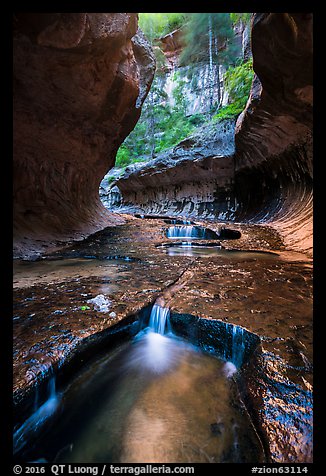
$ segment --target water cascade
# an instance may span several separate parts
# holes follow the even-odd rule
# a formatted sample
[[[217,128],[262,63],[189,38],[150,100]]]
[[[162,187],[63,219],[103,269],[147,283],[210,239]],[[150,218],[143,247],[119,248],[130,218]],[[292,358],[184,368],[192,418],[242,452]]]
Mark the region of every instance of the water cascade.
[[[58,408],[60,400],[60,395],[56,392],[55,383],[55,377],[52,375],[48,382],[47,391],[47,399],[42,405],[37,408],[39,397],[38,391],[36,391],[34,405],[35,412],[14,432],[13,439],[14,454],[22,449],[36,434],[48,419],[55,414]]]
[[[129,362],[125,363],[127,367],[131,367],[135,365],[144,367],[146,370],[155,374],[159,374],[171,368],[178,363],[180,356],[184,348],[183,344],[172,332],[170,321],[170,312],[169,308],[154,304],[151,311],[148,327],[139,333],[135,338],[135,346],[133,355]]]
[[[151,313],[149,323],[149,328],[152,332],[157,333],[163,335],[165,334],[166,327],[169,334],[171,331],[171,327],[169,318],[170,312],[169,308],[164,308],[158,305],[159,304],[154,304]]]
[[[170,323],[170,309],[155,303],[152,308],[147,327],[138,333],[128,344],[124,343],[106,355],[101,355],[79,371],[63,392],[60,418],[50,419],[58,409],[59,399],[55,389],[55,380],[51,377],[47,390],[47,401],[15,432],[14,439],[15,451],[24,461],[66,463],[85,461],[89,463],[110,462],[128,463],[153,462],[257,462],[265,460],[262,449],[250,422],[235,403],[230,377],[236,370],[232,362],[226,362],[201,352],[199,348],[173,334]],[[236,351],[240,343],[235,332],[232,353]]]
[[[236,366],[237,369],[242,365],[245,351],[244,334],[244,330],[243,328],[239,326],[233,325],[232,328],[232,350],[231,359],[232,363]]]
[[[190,225],[184,225],[180,226],[176,225],[178,226],[173,226],[169,227],[166,233],[166,237],[174,239],[175,238],[199,239],[206,239],[204,240],[213,239],[218,239],[219,237],[213,230],[207,229],[203,227]]]
[[[198,238],[195,227],[193,226],[173,226],[168,229],[167,233],[167,237],[170,238],[181,238],[179,237],[188,238]]]
[[[189,220],[183,219],[164,219],[165,223],[169,224],[178,225],[190,225],[193,223]]]

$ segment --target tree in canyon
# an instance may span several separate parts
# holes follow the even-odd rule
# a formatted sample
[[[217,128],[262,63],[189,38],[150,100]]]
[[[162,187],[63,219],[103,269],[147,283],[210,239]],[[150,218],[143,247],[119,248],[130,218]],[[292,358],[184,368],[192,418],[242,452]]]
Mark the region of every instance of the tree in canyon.
[[[222,99],[219,68],[221,64],[226,67],[235,63],[241,52],[238,45],[235,40],[235,33],[233,27],[233,22],[229,13],[193,13],[188,15],[188,20],[184,27],[184,42],[185,46],[180,58],[180,64],[191,64],[195,65],[202,64],[209,64],[209,100],[210,112],[213,107],[214,90],[216,87],[217,95],[217,106],[219,107]],[[214,63],[216,66],[216,78],[214,78]]]
[[[117,167],[124,167],[135,162],[153,159],[157,154],[175,145],[186,137],[207,120],[234,117],[246,101],[251,81],[252,63],[242,66],[241,46],[236,38],[235,25],[249,22],[251,14],[211,13],[139,13],[139,25],[152,45],[156,56],[156,71],[153,83],[142,109],[141,117],[132,133],[127,138],[118,151],[116,163]],[[185,68],[171,70],[161,46],[161,38],[177,29],[182,32],[182,49],[178,65]],[[187,111],[187,83],[195,92],[202,78],[198,71],[202,70],[204,65],[206,92],[203,96],[205,102],[201,112],[192,114]],[[234,103],[221,107],[224,85],[230,99]],[[173,83],[172,91],[164,91],[164,80],[169,74]],[[227,73],[220,79],[220,64],[231,71]],[[241,87],[245,80],[245,94],[240,102],[238,96],[243,93]],[[241,82],[240,86],[236,83],[237,79]],[[203,88],[203,83],[197,89]]]

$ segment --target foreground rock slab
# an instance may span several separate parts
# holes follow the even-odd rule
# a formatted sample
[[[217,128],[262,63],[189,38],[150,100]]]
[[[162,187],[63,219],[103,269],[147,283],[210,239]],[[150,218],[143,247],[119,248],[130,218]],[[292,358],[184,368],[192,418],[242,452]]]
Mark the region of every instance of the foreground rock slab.
[[[96,344],[106,332],[133,320],[138,312],[161,296],[167,301],[173,314],[190,315],[200,318],[212,319],[242,327],[260,337],[261,345],[237,377],[239,385],[252,419],[258,427],[271,462],[311,462],[312,401],[312,262],[307,256],[285,251],[282,241],[273,229],[257,225],[232,224],[232,228],[241,231],[241,239],[220,241],[226,249],[269,251],[265,254],[244,253],[241,257],[236,252],[228,256],[169,256],[161,245],[172,243],[166,237],[167,224],[161,219],[139,219],[128,217],[127,224],[116,227],[109,227],[81,242],[72,244],[35,262],[15,262],[14,341],[14,398],[18,409],[52,370],[64,369],[74,356],[83,354],[91,345],[96,353]],[[105,299],[105,307],[96,309],[90,300],[100,296]],[[198,220],[197,224],[206,225],[217,232],[219,225]]]

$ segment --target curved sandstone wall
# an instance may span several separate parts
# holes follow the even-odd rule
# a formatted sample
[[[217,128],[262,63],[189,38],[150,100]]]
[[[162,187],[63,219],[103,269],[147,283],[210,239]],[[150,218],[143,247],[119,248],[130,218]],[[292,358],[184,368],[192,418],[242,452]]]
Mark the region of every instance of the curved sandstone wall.
[[[35,246],[37,242],[79,238],[108,224],[121,222],[121,218],[113,217],[101,204],[98,193],[99,183],[104,175],[114,164],[116,152],[122,142],[134,127],[139,117],[142,103],[150,87],[155,69],[155,61],[151,48],[141,32],[137,31],[138,15],[133,13],[18,13],[14,15],[14,232],[15,252],[18,256]]]
[[[313,103],[312,52],[312,15],[305,13],[281,14],[266,13],[255,15],[252,27],[252,48],[254,67],[256,74],[246,109],[238,118],[235,140],[236,145],[235,164],[235,192],[238,203],[237,218],[269,223],[280,231],[287,246],[293,249],[312,254],[312,107]]]

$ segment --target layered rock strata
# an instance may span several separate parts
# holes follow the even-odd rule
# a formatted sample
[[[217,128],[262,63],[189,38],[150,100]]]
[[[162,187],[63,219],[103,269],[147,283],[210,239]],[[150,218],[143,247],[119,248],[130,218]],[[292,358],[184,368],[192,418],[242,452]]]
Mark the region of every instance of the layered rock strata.
[[[162,154],[156,159],[137,168],[127,168],[125,172],[115,183],[122,195],[124,206],[136,205],[148,213],[157,214],[161,213],[182,214],[225,219],[232,217],[234,201],[233,191],[234,167],[233,159],[234,149],[234,122],[230,121],[213,127],[204,127],[196,134],[183,141],[171,150]]]
[[[118,223],[122,220],[109,214],[99,200],[98,189],[100,181],[109,168],[113,166],[117,149],[136,124],[140,114],[142,103],[148,92],[155,71],[155,60],[151,48],[141,32],[137,30],[137,13],[17,13],[14,17],[14,230],[16,254],[20,255],[35,245],[35,240],[48,242],[86,235],[108,224]]]

